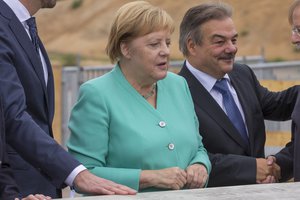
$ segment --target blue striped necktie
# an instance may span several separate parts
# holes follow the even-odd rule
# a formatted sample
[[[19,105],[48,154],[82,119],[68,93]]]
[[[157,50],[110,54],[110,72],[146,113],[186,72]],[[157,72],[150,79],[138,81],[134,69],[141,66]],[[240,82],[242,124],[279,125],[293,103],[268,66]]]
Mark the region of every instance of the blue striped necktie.
[[[241,114],[236,104],[230,91],[229,90],[226,79],[225,78],[221,78],[223,79],[217,81],[214,86],[214,89],[221,93],[223,98],[223,102],[227,115],[246,143],[247,144],[249,142],[245,125]]]
[[[32,42],[39,56],[39,41],[37,29],[36,24],[35,17],[32,17],[27,20],[26,21],[29,28],[29,32],[31,37]]]

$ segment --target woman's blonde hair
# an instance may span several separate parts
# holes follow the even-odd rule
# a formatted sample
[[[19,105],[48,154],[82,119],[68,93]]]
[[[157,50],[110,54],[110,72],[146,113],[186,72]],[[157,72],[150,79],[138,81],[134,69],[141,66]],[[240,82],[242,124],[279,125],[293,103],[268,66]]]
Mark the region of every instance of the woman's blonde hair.
[[[122,42],[128,42],[140,36],[142,36],[155,31],[164,30],[168,30],[172,33],[174,30],[174,23],[172,19],[167,12],[160,8],[156,7],[145,1],[135,1],[126,4],[121,7],[117,12],[112,24],[106,48],[106,52],[110,59],[112,63],[119,60],[122,55],[121,51],[120,46]]]

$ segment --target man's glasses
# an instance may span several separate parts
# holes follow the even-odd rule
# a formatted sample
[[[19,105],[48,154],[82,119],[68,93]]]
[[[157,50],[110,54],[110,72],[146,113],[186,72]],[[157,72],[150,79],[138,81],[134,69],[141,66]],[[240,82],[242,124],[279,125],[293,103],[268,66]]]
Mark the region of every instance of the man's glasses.
[[[294,27],[292,30],[292,34],[294,35],[295,34],[300,37],[300,27]]]

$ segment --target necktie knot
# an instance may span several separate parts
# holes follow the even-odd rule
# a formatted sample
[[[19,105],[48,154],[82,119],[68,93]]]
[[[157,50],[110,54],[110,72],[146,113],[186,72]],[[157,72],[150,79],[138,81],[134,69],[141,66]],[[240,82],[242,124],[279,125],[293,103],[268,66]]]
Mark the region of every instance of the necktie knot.
[[[38,37],[37,28],[36,24],[35,17],[32,17],[27,20],[26,21],[27,24],[29,28],[29,31],[32,42],[39,56],[39,41]]]
[[[35,29],[37,32],[36,22],[35,17],[30,17],[30,18],[26,20],[26,22],[30,29]]]
[[[217,80],[217,81],[214,86],[214,90],[215,89],[223,95],[228,94],[228,92],[230,92],[228,87],[227,82],[225,78],[220,79],[222,80]]]

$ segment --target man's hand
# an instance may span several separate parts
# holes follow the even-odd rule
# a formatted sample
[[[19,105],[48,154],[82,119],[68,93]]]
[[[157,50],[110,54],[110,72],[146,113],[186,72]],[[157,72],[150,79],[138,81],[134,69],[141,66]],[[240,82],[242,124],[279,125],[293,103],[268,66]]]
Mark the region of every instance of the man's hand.
[[[87,170],[85,170],[81,172],[75,177],[74,184],[75,190],[81,193],[97,195],[101,194],[110,195],[116,194],[119,195],[133,195],[137,193],[136,191],[126,186],[118,184],[113,182],[96,176],[91,173]]]
[[[257,176],[256,174],[257,183],[271,183],[278,182],[281,177],[281,171],[280,167],[276,164],[276,159],[274,156],[270,156],[266,159],[260,158],[256,159],[257,167]]]
[[[257,183],[261,183],[264,180],[270,175],[272,175],[272,166],[269,166],[266,159],[262,158],[257,158],[256,161],[256,165],[257,169],[256,174],[256,179]]]
[[[276,158],[273,156],[268,156],[267,159],[267,163],[268,165],[273,167],[272,170],[272,174],[276,179],[277,183],[281,178],[281,170],[280,166],[276,163]]]

